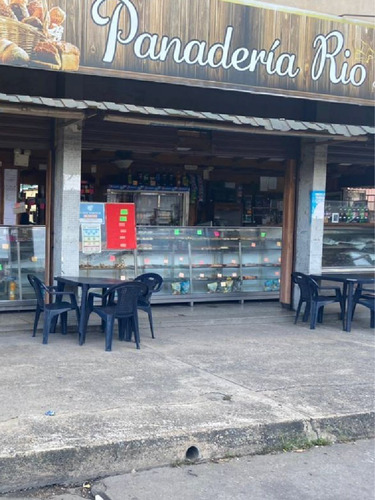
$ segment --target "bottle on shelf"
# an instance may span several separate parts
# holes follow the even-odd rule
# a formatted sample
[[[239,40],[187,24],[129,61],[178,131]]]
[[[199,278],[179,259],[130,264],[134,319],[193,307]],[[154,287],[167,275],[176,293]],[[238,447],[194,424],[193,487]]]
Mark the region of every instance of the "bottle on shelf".
[[[345,223],[347,222],[347,210],[345,206],[343,206],[342,217],[342,222]]]
[[[369,221],[369,210],[367,205],[366,204],[364,211],[364,223],[368,223]]]
[[[339,223],[342,223],[343,221],[343,208],[341,205],[339,208]]]
[[[16,296],[16,283],[13,279],[9,284],[9,300],[15,300]]]
[[[165,187],[168,185],[168,174],[164,173],[163,173],[161,177],[161,184],[164,188]]]
[[[361,206],[359,213],[360,214],[359,217],[359,221],[360,223],[364,223],[365,221],[365,215],[364,215],[365,213],[364,206]]]
[[[174,187],[176,183],[175,177],[173,173],[170,173],[168,176],[168,186],[170,187]]]
[[[354,210],[354,222],[359,222],[359,211],[358,207],[355,207]]]
[[[349,206],[347,212],[347,222],[349,223],[353,222],[353,211],[351,206]]]
[[[332,211],[330,203],[325,205],[324,222],[327,223],[331,222]]]

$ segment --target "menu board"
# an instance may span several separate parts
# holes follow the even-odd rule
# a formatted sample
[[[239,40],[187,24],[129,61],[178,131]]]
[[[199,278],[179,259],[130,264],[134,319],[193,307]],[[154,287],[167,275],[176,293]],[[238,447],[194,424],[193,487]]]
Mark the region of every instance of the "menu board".
[[[17,201],[18,174],[18,172],[16,169],[5,169],[4,172],[4,222],[3,220],[4,225],[16,225],[16,215],[14,209],[15,204]]]
[[[107,249],[112,250],[133,250],[137,248],[135,214],[135,203],[108,203],[105,205],[106,215],[107,245]]]
[[[82,251],[84,254],[101,253],[101,224],[89,223],[91,224],[81,224],[82,240]]]

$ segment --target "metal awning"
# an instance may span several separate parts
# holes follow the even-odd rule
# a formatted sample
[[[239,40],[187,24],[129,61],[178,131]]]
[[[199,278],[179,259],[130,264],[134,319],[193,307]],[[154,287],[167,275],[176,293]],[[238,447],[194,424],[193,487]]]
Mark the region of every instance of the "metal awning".
[[[24,95],[13,95],[0,93],[0,113],[33,116],[40,116],[80,121],[88,119],[94,116],[100,116],[104,121],[142,125],[215,130],[253,134],[262,134],[334,140],[357,141],[367,141],[370,137],[375,135],[375,128],[367,126],[348,125],[301,121],[279,118],[265,118],[197,111],[121,104],[105,101],[79,100],[59,98],[36,97]]]

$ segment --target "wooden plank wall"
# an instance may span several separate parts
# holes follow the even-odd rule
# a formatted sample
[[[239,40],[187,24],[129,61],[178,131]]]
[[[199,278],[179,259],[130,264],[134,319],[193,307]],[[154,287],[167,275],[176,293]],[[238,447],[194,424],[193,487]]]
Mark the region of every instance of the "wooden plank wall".
[[[93,119],[86,122],[83,132],[83,149],[130,150],[138,152],[175,152],[179,142],[178,128],[118,124],[107,122],[103,127],[103,121]],[[294,138],[271,136],[263,136],[220,132],[212,131],[207,149],[197,153],[230,158],[241,156],[252,158],[278,158],[282,159],[297,158],[299,153],[299,140]]]
[[[51,143],[51,119],[47,118],[41,118],[24,116],[6,115],[2,115],[0,122],[0,148],[16,148],[36,150],[49,150]]]
[[[280,47],[275,51],[276,57],[282,53],[297,54],[297,64],[301,71],[296,79],[286,76],[268,75],[263,66],[253,72],[230,69],[202,67],[198,65],[177,64],[169,56],[165,62],[136,58],[132,44],[126,46],[118,44],[113,64],[102,62],[109,28],[97,26],[92,22],[90,10],[92,3],[79,0],[48,0],[49,6],[59,6],[67,12],[64,38],[81,49],[81,71],[97,73],[100,68],[109,76],[124,76],[123,71],[129,72],[127,76],[162,81],[184,81],[199,82],[201,86],[225,86],[232,88],[282,89],[284,93],[302,96],[306,92],[321,95],[342,96],[372,100],[373,68],[371,62],[373,51],[373,29],[338,19],[311,17],[304,14],[290,13],[281,10],[265,9],[222,0],[131,0],[139,13],[139,25],[138,34],[146,32],[180,38],[184,45],[190,40],[206,40],[209,46],[215,43],[224,41],[225,31],[228,26],[234,26],[234,31],[231,52],[240,47],[259,50],[263,48],[268,51],[277,38],[281,41]],[[359,63],[367,66],[369,75],[365,84],[359,87],[329,82],[329,64],[320,79],[314,82],[311,78],[311,68],[315,52],[312,45],[317,34],[328,34],[334,30],[342,32],[345,38],[345,48],[349,49],[351,54],[348,59],[343,52],[337,58],[337,75],[340,71],[343,63],[348,62],[350,66]],[[119,0],[108,0],[101,5],[100,13],[111,17]],[[124,7],[119,27],[128,33],[128,13]],[[332,41],[329,46],[332,51],[336,42]]]

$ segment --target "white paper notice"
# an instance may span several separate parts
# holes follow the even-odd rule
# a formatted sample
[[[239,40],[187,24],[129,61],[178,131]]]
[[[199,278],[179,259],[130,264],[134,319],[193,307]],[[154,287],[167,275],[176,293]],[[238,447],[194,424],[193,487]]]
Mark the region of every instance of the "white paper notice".
[[[277,187],[277,177],[269,177],[261,176],[260,179],[260,191],[264,191],[275,190]]]
[[[92,223],[90,224],[81,225],[82,237],[82,252],[85,254],[101,253],[101,246],[102,242],[101,237],[101,224],[94,224]]]
[[[18,171],[15,169],[5,169],[4,172],[4,225],[16,225],[16,215],[14,212],[14,207],[17,200],[18,176]]]

